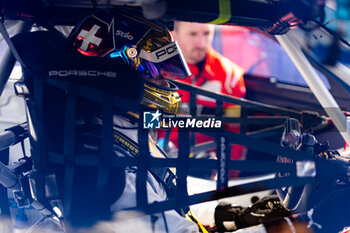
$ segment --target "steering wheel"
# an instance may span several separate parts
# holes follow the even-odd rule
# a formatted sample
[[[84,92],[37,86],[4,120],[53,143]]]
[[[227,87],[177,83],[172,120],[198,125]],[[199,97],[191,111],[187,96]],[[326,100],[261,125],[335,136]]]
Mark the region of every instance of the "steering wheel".
[[[316,172],[310,169],[306,166],[311,165],[317,172],[314,182],[308,184],[296,186],[291,186],[277,189],[276,191],[282,202],[286,208],[295,212],[306,212],[324,200],[332,192],[338,189],[340,184],[347,185],[349,176],[348,172],[349,168],[350,160],[341,156],[335,151],[329,150],[329,143],[319,144],[314,136],[308,133],[301,133],[301,127],[299,122],[295,119],[288,119],[285,124],[285,128],[281,140],[281,146],[290,148],[298,151],[302,151],[313,155],[317,154],[321,157],[316,158],[317,163],[315,163],[304,161],[302,167],[305,172]],[[281,156],[278,156],[277,161],[279,163],[295,163],[296,167],[298,167],[298,161],[293,161],[292,159]],[[276,173],[277,177],[289,176],[290,174]],[[341,179],[345,178],[346,183]]]
[[[292,186],[280,188],[276,190],[277,193],[283,204],[287,209],[299,212],[304,212],[309,208],[310,204],[309,200],[313,193],[315,189],[314,184],[305,184],[307,185]],[[301,130],[301,126],[298,120],[291,118],[286,121],[284,131],[281,140],[281,146],[290,148],[294,150],[299,150],[304,151],[309,153],[313,153],[313,147],[317,142],[316,138],[310,134],[302,134]],[[277,156],[277,163],[297,163],[291,159],[281,156]],[[287,176],[290,174],[285,174],[277,173],[276,176],[281,177]]]
[[[285,187],[276,190],[277,194],[279,197],[285,208],[297,212],[304,212],[311,208],[310,206],[312,206],[309,201],[314,189],[313,185],[309,184],[304,185]]]

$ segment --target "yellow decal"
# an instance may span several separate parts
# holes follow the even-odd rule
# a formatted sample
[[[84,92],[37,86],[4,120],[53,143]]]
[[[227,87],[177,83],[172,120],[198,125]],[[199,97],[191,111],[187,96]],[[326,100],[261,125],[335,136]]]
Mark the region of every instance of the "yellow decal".
[[[219,14],[218,18],[213,21],[207,23],[214,24],[221,24],[226,22],[230,20],[231,16],[231,9],[230,0],[219,0]]]
[[[150,52],[151,51],[152,41],[153,40],[149,39],[146,41],[146,45],[142,48],[148,52]]]

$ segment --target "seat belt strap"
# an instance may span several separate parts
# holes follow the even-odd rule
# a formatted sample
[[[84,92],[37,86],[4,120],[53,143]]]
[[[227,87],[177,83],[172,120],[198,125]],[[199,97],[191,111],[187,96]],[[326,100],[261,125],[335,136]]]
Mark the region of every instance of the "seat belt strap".
[[[194,216],[191,209],[190,209],[188,213],[184,216],[186,216],[186,220],[187,219],[195,223],[196,223],[203,233],[208,233],[207,229],[202,225],[198,218]]]
[[[2,35],[4,39],[8,45],[12,53],[16,59],[25,69],[29,70],[27,66],[24,63],[20,57],[18,52],[15,47],[5,27],[3,22],[3,18],[1,18],[0,21],[0,32]]]

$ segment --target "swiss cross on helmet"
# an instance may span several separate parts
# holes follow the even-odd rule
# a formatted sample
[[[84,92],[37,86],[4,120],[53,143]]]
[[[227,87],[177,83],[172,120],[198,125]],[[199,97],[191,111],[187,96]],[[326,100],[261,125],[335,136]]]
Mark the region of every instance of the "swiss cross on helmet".
[[[74,28],[69,37],[69,39],[74,47],[81,53],[87,56],[93,56],[104,57],[110,55],[111,53],[123,50],[125,46],[130,46],[136,44],[149,29],[149,26],[143,24],[124,15],[113,12],[98,11],[88,16],[78,25]]]

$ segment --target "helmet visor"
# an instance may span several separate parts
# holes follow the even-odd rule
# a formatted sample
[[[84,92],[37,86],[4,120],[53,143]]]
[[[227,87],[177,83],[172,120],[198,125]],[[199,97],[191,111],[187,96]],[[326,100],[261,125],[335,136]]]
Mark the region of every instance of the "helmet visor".
[[[178,48],[177,42],[171,42],[166,45],[156,50],[151,52],[147,52],[146,50],[142,49],[139,56],[140,60],[140,65],[138,69],[140,71],[146,75],[148,79],[157,78],[161,76],[167,79],[175,80],[176,79],[186,79],[191,74],[181,52]]]

